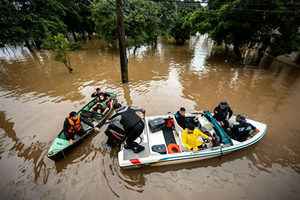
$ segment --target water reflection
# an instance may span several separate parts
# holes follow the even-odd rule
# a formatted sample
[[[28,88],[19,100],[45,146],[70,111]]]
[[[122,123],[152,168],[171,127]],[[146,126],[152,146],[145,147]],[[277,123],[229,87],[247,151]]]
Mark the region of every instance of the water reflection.
[[[49,170],[46,165],[44,161],[44,157],[46,152],[45,150],[49,147],[44,143],[40,143],[39,141],[35,142],[32,142],[30,146],[27,146],[18,138],[14,129],[14,123],[7,119],[5,113],[2,111],[0,111],[0,129],[4,130],[4,135],[11,139],[13,141],[9,143],[14,145],[13,146],[9,145],[9,146],[5,145],[5,141],[1,141],[0,146],[2,150],[0,156],[1,154],[2,159],[8,158],[12,155],[8,154],[4,156],[3,157],[4,152],[15,152],[17,156],[18,157],[22,158],[23,162],[30,161],[33,163],[33,169],[34,181],[37,181],[40,176],[42,176],[42,179],[44,183],[46,183],[48,178]],[[18,169],[21,173],[25,169],[22,167]],[[29,140],[34,140],[34,136],[33,138],[29,138]]]
[[[68,165],[74,165],[79,164],[82,162],[88,163],[93,161],[100,152],[103,156],[104,153],[108,151],[103,150],[105,145],[106,144],[99,145],[98,143],[94,144],[93,141],[94,137],[96,137],[99,132],[95,131],[94,132],[76,148],[73,149],[71,153],[68,153],[64,158],[57,161],[55,163],[56,172],[59,173],[66,169],[67,169]],[[101,134],[106,129],[101,129]]]
[[[31,53],[27,48],[23,47],[18,47],[8,46],[4,48],[0,48],[0,59],[1,61],[5,61],[9,63],[10,63],[13,61],[17,61],[19,62],[26,61],[32,57]]]
[[[129,106],[133,105],[132,104],[132,99],[130,93],[130,86],[128,84],[124,84],[123,86],[122,84],[123,94],[124,92],[124,97],[126,101],[126,104]]]
[[[189,71],[192,71],[200,73],[205,73],[207,69],[206,66],[206,64],[207,56],[211,54],[212,45],[212,41],[209,39],[208,35],[200,35],[194,38],[190,41],[191,45],[194,50],[194,54],[189,67]]]
[[[151,198],[194,198],[205,195],[212,198],[226,197],[239,199],[244,198],[247,193],[243,188],[247,188],[259,198],[263,198],[266,191],[273,191],[275,200],[285,194],[295,197],[300,172],[299,123],[300,114],[297,109],[300,98],[300,70],[287,67],[275,62],[269,67],[240,66],[226,63],[220,58],[207,58],[212,44],[206,36],[199,36],[183,46],[179,47],[160,41],[155,49],[148,47],[137,49],[134,55],[129,49],[129,64],[130,84],[121,85],[120,80],[119,61],[117,51],[108,49],[94,41],[88,44],[81,50],[71,54],[71,61],[75,69],[74,74],[69,74],[61,64],[54,61],[51,55],[45,52],[39,53],[35,56],[26,55],[26,51],[21,53],[24,57],[15,59],[1,59],[0,76],[0,163],[2,180],[0,187],[5,187],[13,196],[18,192],[24,194],[24,199],[32,199],[31,192],[41,193],[41,198],[50,199],[56,198],[62,193],[64,198],[91,198],[100,196],[106,199]],[[64,159],[54,163],[45,156],[51,142],[62,127],[62,123],[69,110],[77,110],[90,100],[90,95],[96,87],[117,93],[120,102],[129,105],[134,105],[145,108],[148,115],[164,114],[184,106],[190,111],[195,110],[211,109],[221,100],[228,100],[236,113],[245,113],[250,117],[269,124],[269,131],[265,138],[257,145],[246,150],[206,161],[160,167],[147,168],[136,170],[122,170],[118,167],[117,150],[110,150],[105,144],[104,127],[97,133],[88,138]],[[293,191],[277,189],[288,185]],[[16,186],[7,183],[23,183]],[[273,185],[278,181],[279,185]]]

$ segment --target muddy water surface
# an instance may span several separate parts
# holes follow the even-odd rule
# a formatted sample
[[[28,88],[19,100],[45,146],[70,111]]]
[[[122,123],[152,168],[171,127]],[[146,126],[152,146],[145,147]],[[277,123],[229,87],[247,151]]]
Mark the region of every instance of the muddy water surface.
[[[32,55],[24,49],[0,51],[0,199],[167,199],[197,199],[201,198],[216,199],[300,199],[300,111],[299,107],[300,97],[300,70],[274,62],[271,67],[263,68],[249,66],[243,67],[226,63],[221,59],[206,59],[211,46],[208,39],[201,37],[180,48],[160,41],[156,49],[144,47],[139,49],[135,55],[130,54],[129,59],[130,82],[127,86],[120,83],[119,59],[117,53],[105,48],[100,48],[97,42],[90,42],[84,49],[71,53],[71,62],[74,67],[74,73],[70,74],[60,63],[55,62],[48,53],[42,52]],[[175,166],[158,167],[135,170],[122,170],[118,168],[116,153],[105,146],[104,128],[89,138],[68,155],[66,159],[56,162],[49,160],[46,155],[51,142],[61,128],[63,120],[69,111],[79,109],[90,100],[90,95],[96,87],[117,93],[120,102],[145,108],[148,115],[164,114],[184,105],[189,111],[196,110],[211,109],[220,101],[226,99],[236,113],[243,113],[252,118],[268,124],[269,128],[267,135],[260,143],[246,150],[219,158]]]

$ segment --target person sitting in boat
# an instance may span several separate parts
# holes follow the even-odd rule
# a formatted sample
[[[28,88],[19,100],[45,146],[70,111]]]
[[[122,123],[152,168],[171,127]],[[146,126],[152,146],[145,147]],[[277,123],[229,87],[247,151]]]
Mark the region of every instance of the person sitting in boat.
[[[100,88],[96,88],[96,91],[90,96],[94,98],[96,97],[98,102],[96,106],[94,107],[93,111],[101,113],[105,113],[109,110],[109,106],[110,106],[107,101],[109,99],[110,95],[108,93],[104,92],[101,91]]]
[[[190,122],[188,125],[188,128],[185,128],[182,133],[182,142],[184,147],[190,150],[195,151],[197,151],[206,148],[206,143],[210,142],[212,139],[212,138],[202,132],[200,129],[194,127],[196,126]]]
[[[187,125],[186,121],[186,117],[185,115],[186,109],[184,107],[181,107],[179,111],[176,112],[175,117],[178,124],[181,128],[185,129]]]
[[[83,133],[83,129],[82,129],[80,116],[74,111],[72,111],[66,119],[65,118],[63,130],[67,140],[69,140],[70,144],[72,144],[76,135],[80,135],[79,136]]]
[[[236,123],[231,127],[231,131],[233,138],[234,139],[241,142],[247,140],[247,139],[253,131],[254,132],[256,133],[260,131],[257,128],[251,124],[247,122],[245,117],[241,115],[237,115],[236,118]]]
[[[113,108],[115,109],[116,114],[113,115],[110,119],[110,124],[106,130],[105,132],[108,137],[108,142],[107,140],[108,145],[115,142],[115,143],[119,144],[125,141],[125,143],[126,143],[124,147],[127,149],[131,149],[134,153],[138,153],[144,150],[144,146],[138,144],[138,143],[134,142],[142,133],[144,129],[145,125],[142,119],[137,113],[138,112],[142,112],[144,116],[145,114],[145,110],[126,106],[121,107],[123,106],[119,103],[115,103]]]
[[[95,98],[96,97],[98,98],[96,99],[100,102],[105,102],[110,97],[109,93],[108,93],[101,91],[101,90],[100,88],[96,88],[96,91],[93,93],[92,93],[91,97]]]
[[[233,114],[233,112],[229,105],[226,101],[222,101],[224,102],[220,102],[218,106],[214,108],[213,115],[216,120],[220,123],[225,130],[229,127],[229,124],[228,119],[230,119]]]
[[[94,112],[99,112],[97,113],[105,114],[109,109],[111,105],[107,102],[103,102],[101,103],[97,103],[95,107],[93,109]]]

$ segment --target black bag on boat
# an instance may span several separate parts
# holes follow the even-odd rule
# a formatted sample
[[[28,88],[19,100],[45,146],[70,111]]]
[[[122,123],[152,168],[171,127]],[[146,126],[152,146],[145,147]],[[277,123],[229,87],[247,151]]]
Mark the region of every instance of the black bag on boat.
[[[154,133],[158,131],[162,130],[163,127],[165,127],[165,120],[162,118],[157,118],[155,119],[149,120],[148,125],[149,123],[149,127],[152,133]]]

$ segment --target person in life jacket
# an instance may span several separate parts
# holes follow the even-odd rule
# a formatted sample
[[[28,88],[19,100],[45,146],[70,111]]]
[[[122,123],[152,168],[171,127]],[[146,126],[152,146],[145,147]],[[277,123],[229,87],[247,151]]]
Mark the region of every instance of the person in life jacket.
[[[234,139],[241,142],[247,140],[248,137],[250,136],[251,132],[255,132],[256,133],[260,131],[257,128],[251,124],[247,122],[245,117],[241,115],[237,115],[236,119],[236,123],[231,127],[231,132],[233,136],[233,140]]]
[[[72,144],[74,139],[75,135],[81,135],[82,131],[81,121],[80,118],[75,111],[72,111],[69,115],[65,120],[64,122],[64,126],[63,130],[67,140]]]
[[[193,151],[197,151],[205,148],[206,146],[205,142],[208,142],[212,140],[212,138],[202,132],[200,129],[196,128],[195,127],[193,124],[189,124],[187,129],[186,127],[182,132],[182,142],[184,147],[188,149]]]
[[[144,150],[144,147],[135,142],[134,142],[142,133],[144,129],[145,125],[142,119],[137,113],[138,112],[142,112],[145,116],[145,110],[141,109],[137,109],[132,107],[123,106],[123,108],[120,103],[115,103],[114,107],[116,114],[113,115],[110,119],[110,123],[108,127],[105,132],[108,137],[107,143],[108,145],[125,143],[125,148],[127,149],[131,149],[134,153],[138,153]]]
[[[98,102],[94,109],[95,112],[100,111],[100,113],[105,113],[108,109],[109,111],[109,106],[110,106],[107,101],[108,100],[110,96],[109,93],[103,92],[102,92],[100,88],[96,88],[96,91],[93,93],[92,93],[91,97],[94,98],[96,97]]]
[[[222,102],[220,102],[218,106],[214,108],[213,115],[216,120],[220,123],[225,130],[229,127],[229,124],[228,119],[230,119],[233,114],[233,112],[228,103],[224,101]]]

